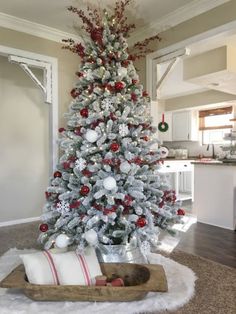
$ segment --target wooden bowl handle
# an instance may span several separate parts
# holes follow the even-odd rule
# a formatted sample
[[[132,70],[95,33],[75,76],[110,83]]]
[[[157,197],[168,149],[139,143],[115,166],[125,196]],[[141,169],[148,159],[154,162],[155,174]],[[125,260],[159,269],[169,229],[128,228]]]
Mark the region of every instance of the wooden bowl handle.
[[[23,265],[20,265],[12,271],[7,277],[0,282],[0,287],[5,288],[18,288],[24,289],[27,283],[25,279],[25,273]]]
[[[154,264],[145,264],[145,267],[148,268],[148,269],[150,273],[150,277],[148,281],[144,284],[139,287],[144,291],[161,292],[167,292],[168,290],[167,280],[163,266]]]

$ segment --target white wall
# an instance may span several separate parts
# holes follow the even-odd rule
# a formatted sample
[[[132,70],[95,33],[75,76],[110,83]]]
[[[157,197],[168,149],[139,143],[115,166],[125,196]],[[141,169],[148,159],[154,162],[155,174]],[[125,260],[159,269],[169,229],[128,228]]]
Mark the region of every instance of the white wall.
[[[48,150],[49,142],[48,116],[49,112],[49,105],[43,102],[43,97],[40,91],[27,75],[15,64],[10,64],[5,57],[0,57],[0,147],[1,151],[0,158],[0,200],[1,198],[0,222],[40,216],[44,202],[44,191],[48,184],[49,172],[48,162],[49,158]],[[37,76],[42,78],[42,73],[37,70]]]

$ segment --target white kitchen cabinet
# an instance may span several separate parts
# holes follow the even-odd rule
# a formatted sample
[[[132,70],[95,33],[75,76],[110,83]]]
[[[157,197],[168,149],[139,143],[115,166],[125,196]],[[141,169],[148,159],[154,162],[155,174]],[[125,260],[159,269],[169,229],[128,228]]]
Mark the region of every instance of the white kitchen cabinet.
[[[172,112],[172,141],[197,141],[198,139],[198,116],[197,111],[193,110],[189,111],[182,111]]]
[[[172,141],[172,112],[165,112],[164,115],[165,121],[168,125],[169,127],[167,131],[166,132],[162,132],[158,130],[158,138],[161,142],[166,141]],[[158,117],[159,122],[158,123],[162,122],[162,114],[159,114]]]
[[[230,165],[228,164],[200,164],[194,164],[194,191],[195,197],[194,206],[194,210],[197,214],[197,220],[200,222],[232,230],[235,230],[236,224],[236,168],[235,164]]]
[[[191,162],[194,160],[165,160],[164,163],[159,171],[161,174],[163,173],[167,179],[168,183],[170,184],[170,188],[175,190],[176,192],[177,199],[181,200],[185,200],[190,199],[193,201],[194,196],[193,191],[193,177],[194,179],[193,172],[193,166]]]

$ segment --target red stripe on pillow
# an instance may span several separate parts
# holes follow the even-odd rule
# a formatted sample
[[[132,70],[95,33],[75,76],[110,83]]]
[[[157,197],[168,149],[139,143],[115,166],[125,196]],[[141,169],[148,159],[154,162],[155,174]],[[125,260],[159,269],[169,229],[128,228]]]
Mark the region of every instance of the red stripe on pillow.
[[[55,280],[56,285],[60,285],[60,284],[57,271],[52,257],[49,251],[44,251],[44,254],[47,256],[50,267],[54,277],[54,282]]]
[[[85,257],[82,255],[80,255],[82,261],[85,269],[86,271],[86,273],[88,277],[89,285],[92,285],[92,282],[90,273],[89,269],[88,264]]]
[[[84,264],[81,258],[81,255],[76,252],[75,253],[76,255],[80,264],[81,270],[82,270],[85,282],[85,284],[89,286],[90,284],[89,277]]]

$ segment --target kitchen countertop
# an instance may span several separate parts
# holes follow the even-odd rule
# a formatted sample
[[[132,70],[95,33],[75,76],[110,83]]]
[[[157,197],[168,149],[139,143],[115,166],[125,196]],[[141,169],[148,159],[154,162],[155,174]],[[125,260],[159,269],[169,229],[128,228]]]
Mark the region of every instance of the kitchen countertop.
[[[236,162],[224,162],[216,160],[208,161],[204,161],[196,160],[190,163],[198,165],[205,165],[203,166],[208,165],[206,166],[210,165],[225,166],[236,166]]]

